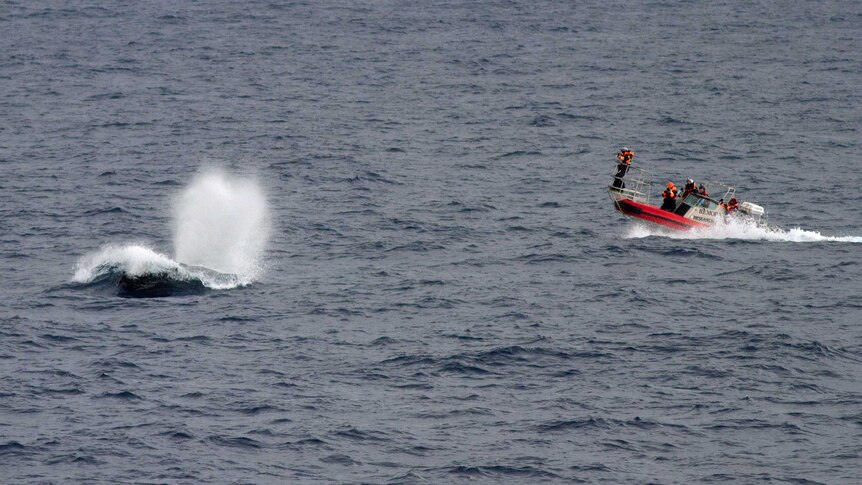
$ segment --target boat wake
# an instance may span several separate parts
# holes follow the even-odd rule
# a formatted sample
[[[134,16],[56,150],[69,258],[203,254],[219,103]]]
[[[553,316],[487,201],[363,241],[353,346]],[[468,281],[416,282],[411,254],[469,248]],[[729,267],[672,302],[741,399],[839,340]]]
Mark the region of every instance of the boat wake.
[[[710,227],[696,228],[686,231],[663,230],[642,224],[633,224],[629,229],[625,238],[643,238],[653,236],[666,237],[676,239],[750,240],[755,241],[810,242],[839,242],[862,243],[862,236],[829,236],[823,235],[819,232],[795,228],[787,230],[776,227],[767,226],[753,221],[739,218],[716,224]]]
[[[219,170],[210,170],[197,176],[174,202],[174,247],[177,255],[173,258],[157,252],[144,244],[109,244],[79,259],[73,281],[77,284],[118,289],[120,296],[147,297],[171,296],[203,293],[209,290],[224,290],[252,284],[262,270],[261,260],[269,233],[269,221],[266,200],[260,187],[252,180],[234,178]]]
[[[203,267],[182,264],[145,246],[136,244],[108,245],[95,252],[79,259],[73,281],[83,285],[96,287],[119,288],[119,296],[138,297],[156,297],[200,294],[210,290],[230,289],[250,284],[254,279],[250,276],[222,273]]]

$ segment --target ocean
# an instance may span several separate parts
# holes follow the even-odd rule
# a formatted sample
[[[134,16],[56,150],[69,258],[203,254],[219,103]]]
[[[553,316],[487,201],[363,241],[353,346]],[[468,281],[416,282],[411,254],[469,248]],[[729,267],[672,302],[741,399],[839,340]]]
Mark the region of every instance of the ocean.
[[[0,3],[0,308],[0,483],[552,483],[655,484],[726,483],[853,484],[862,477],[862,210],[859,173],[862,119],[862,3],[850,1],[437,1],[59,2]],[[654,201],[666,181],[697,180],[734,185],[739,198],[767,208],[768,226],[734,222],[710,230],[672,234],[633,223],[616,212],[607,193],[620,146],[635,150],[635,164],[652,173]]]

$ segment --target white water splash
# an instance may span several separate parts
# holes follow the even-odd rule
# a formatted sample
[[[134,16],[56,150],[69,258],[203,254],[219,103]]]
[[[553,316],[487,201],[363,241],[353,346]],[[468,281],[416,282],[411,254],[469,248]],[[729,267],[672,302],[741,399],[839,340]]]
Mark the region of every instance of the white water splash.
[[[132,277],[165,274],[171,279],[185,281],[200,280],[203,285],[213,289],[228,289],[249,284],[258,277],[262,267],[261,260],[269,234],[268,204],[260,187],[254,180],[233,177],[221,170],[213,169],[199,174],[174,202],[174,227],[175,259],[158,252],[143,244],[109,244],[79,259],[73,281],[86,284],[115,273]]]
[[[84,284],[90,283],[102,277],[114,274],[122,274],[128,277],[166,274],[173,281],[189,281],[198,280],[205,286],[212,289],[230,289],[250,284],[252,279],[246,276],[219,273],[202,267],[193,267],[182,264],[141,244],[129,244],[125,245],[107,245],[95,252],[82,257],[78,262],[73,281]]]
[[[225,273],[235,274],[253,278],[258,274],[261,268],[261,259],[269,234],[268,208],[262,189],[254,180],[231,177],[221,170],[213,169],[198,175],[176,201],[174,212],[174,243],[176,260],[190,265],[201,266]]]
[[[121,270],[130,276],[137,276],[179,269],[179,264],[167,256],[156,252],[151,249],[139,244],[130,244],[128,245],[106,245],[98,251],[87,255],[79,259],[73,281],[80,283],[89,283],[105,272],[115,268]]]
[[[789,230],[757,224],[750,220],[739,218],[704,228],[697,228],[687,231],[681,231],[665,230],[641,224],[635,224],[630,227],[625,238],[642,238],[652,236],[658,236],[676,239],[707,239],[718,240],[727,239],[796,242],[839,242],[862,243],[862,236],[824,236],[820,232],[794,228]]]

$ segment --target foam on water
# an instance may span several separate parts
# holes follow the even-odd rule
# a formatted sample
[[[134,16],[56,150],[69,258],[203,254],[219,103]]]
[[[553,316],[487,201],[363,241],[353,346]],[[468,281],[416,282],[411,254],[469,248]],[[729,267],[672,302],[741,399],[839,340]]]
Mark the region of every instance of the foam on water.
[[[757,224],[751,220],[741,219],[733,219],[710,227],[693,229],[689,231],[672,231],[637,223],[630,226],[625,238],[642,238],[652,236],[658,236],[676,239],[712,239],[717,240],[726,239],[776,241],[791,242],[839,242],[862,243],[862,236],[826,236],[817,231],[805,230],[797,227],[787,230],[776,227]]]

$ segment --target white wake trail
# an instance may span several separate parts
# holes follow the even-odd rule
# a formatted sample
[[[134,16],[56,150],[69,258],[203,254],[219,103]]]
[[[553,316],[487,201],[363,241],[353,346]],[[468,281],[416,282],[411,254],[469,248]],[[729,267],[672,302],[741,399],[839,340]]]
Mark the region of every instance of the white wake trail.
[[[632,225],[625,236],[627,238],[642,238],[652,236],[658,236],[676,239],[696,239],[723,240],[727,239],[796,242],[839,242],[862,243],[862,236],[826,236],[817,231],[805,230],[797,227],[789,230],[756,224],[752,221],[743,219],[733,219],[713,226],[705,228],[698,228],[682,232],[655,228],[640,224]]]

